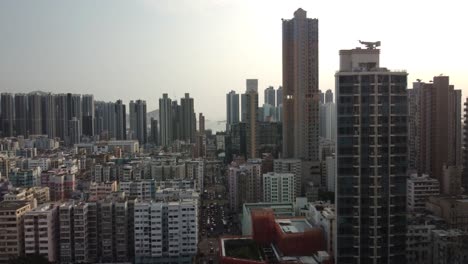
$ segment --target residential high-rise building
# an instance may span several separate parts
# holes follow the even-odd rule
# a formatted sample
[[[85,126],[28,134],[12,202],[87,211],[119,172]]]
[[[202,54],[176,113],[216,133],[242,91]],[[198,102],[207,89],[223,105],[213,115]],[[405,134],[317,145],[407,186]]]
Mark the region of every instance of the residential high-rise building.
[[[318,154],[319,130],[319,114],[320,92],[318,88],[318,20],[307,18],[306,10],[298,9],[294,14],[294,19],[283,19],[283,87],[284,91],[283,100],[283,157],[288,158],[297,158],[310,161],[315,161],[319,160]]]
[[[261,160],[249,160],[249,162],[241,165],[234,163],[229,167],[228,176],[228,184],[229,188],[228,199],[231,210],[241,210],[243,203],[251,203],[263,201],[263,192],[262,194],[263,180],[261,170]]]
[[[110,196],[104,199],[88,202],[88,226],[89,248],[89,258],[90,262],[103,262],[112,263],[129,261],[129,240],[131,239],[128,234],[128,224],[129,220],[128,203],[124,196],[120,196]]]
[[[28,100],[29,126],[29,130],[30,134],[34,135],[38,135],[42,134],[42,94],[38,92],[28,93]]]
[[[249,108],[247,100],[246,95],[248,92],[254,92],[258,94],[258,80],[256,79],[247,79],[246,82],[246,93],[242,94],[241,97],[241,122],[247,122],[247,113]]]
[[[26,201],[1,201],[0,206],[0,263],[8,263],[10,259],[23,255],[24,249],[24,215],[31,210],[30,204]]]
[[[247,158],[256,158],[259,156],[258,149],[258,136],[259,138],[258,129],[258,93],[253,89],[248,89],[246,93],[242,95],[245,97],[246,117],[245,121],[246,125],[246,138],[247,154]]]
[[[203,113],[199,113],[199,132],[201,133],[205,133],[205,115],[204,117]]]
[[[295,188],[295,178],[294,174],[290,173],[280,173],[270,172],[263,175],[263,202],[294,202],[296,197]]]
[[[24,230],[25,252],[26,255],[40,255],[45,257],[50,262],[58,262],[58,256],[59,240],[58,230],[59,223],[58,216],[58,207],[53,204],[47,203],[27,212],[24,216]]]
[[[81,263],[89,261],[88,252],[89,254],[88,220],[88,204],[83,202],[76,203],[72,202],[67,202],[59,205],[59,234],[60,240],[59,245],[60,259],[60,263]]]
[[[183,140],[182,133],[183,135],[182,128],[182,112],[181,107],[177,101],[178,100],[174,100],[171,105],[172,111],[172,140]]]
[[[68,116],[67,121],[70,122],[75,116],[78,121],[80,130],[80,134],[81,134],[82,122],[82,110],[81,95],[79,94],[74,94],[68,93],[67,96],[67,106],[68,110],[67,112]],[[69,124],[66,126],[68,127],[71,125]]]
[[[147,117],[146,116],[147,112],[146,105],[146,101],[142,100],[138,100],[135,102],[131,100],[129,105],[130,119],[130,130],[133,135],[133,139],[137,139],[139,141],[140,145],[144,145],[147,141],[147,126],[146,121]]]
[[[337,242],[336,263],[405,263],[407,148],[407,73],[403,71],[391,71],[378,65],[380,50],[376,48],[381,42],[370,43],[364,42],[366,49],[340,50],[340,70],[336,73],[337,115],[338,125],[336,155],[337,170],[336,195],[337,217]]]
[[[70,140],[69,142],[71,145],[80,143],[81,141],[81,129],[79,120],[75,117],[74,117],[68,122],[69,126],[69,130]]]
[[[246,79],[246,92],[254,91],[258,93],[258,79]]]
[[[409,116],[410,130],[409,153],[413,154],[417,153],[416,160],[410,160],[412,166],[414,166],[418,173],[426,173],[440,181],[442,191],[446,189],[443,179],[443,168],[445,165],[450,166],[462,166],[462,153],[461,98],[461,90],[457,90],[450,84],[448,76],[435,76],[432,83],[416,82],[410,94],[410,103],[409,110],[412,111]]]
[[[275,106],[279,107],[281,107],[279,106],[283,104],[283,87],[281,86],[280,85],[276,92],[276,98],[277,102],[276,100],[277,105]]]
[[[82,98],[82,135],[90,137],[94,136],[95,126],[95,106],[94,97],[95,96],[87,94],[89,95],[83,95]]]
[[[463,171],[462,175],[461,184],[465,191],[466,193],[468,190],[468,98],[467,98],[464,104],[464,115],[463,122],[464,120],[463,133],[464,135],[463,140],[464,138],[463,147]]]
[[[118,140],[126,140],[126,134],[127,130],[126,121],[126,108],[125,104],[123,104],[122,100],[117,100],[115,106],[115,120],[116,133],[115,138]]]
[[[416,171],[421,174],[422,171],[418,169],[421,163],[421,158],[424,155],[420,155],[421,139],[421,115],[427,114],[420,111],[421,106],[420,106],[422,98],[422,88],[424,84],[418,78],[418,82],[413,82],[413,88],[407,90],[408,94],[408,156],[408,169],[411,171]]]
[[[319,112],[320,114],[320,137],[322,137],[332,141],[335,141],[336,135],[336,107],[335,103],[331,102],[327,102],[327,103],[322,104],[321,103]]]
[[[264,90],[264,103],[273,106],[273,107],[276,106],[275,90],[273,86],[270,86]]]
[[[29,134],[28,121],[29,117],[28,108],[28,96],[25,94],[20,94],[16,93],[15,96],[15,125],[16,123],[15,129],[16,135],[22,135],[26,138]]]
[[[152,118],[151,117],[150,122],[150,139],[151,143],[158,145],[159,143],[158,123],[158,120]]]
[[[0,116],[0,121],[1,121],[0,125],[0,129],[1,131],[0,136],[5,137],[10,137],[15,136],[14,131],[15,114],[14,99],[13,95],[9,93],[3,93],[1,94],[0,103],[1,107]]]
[[[167,94],[163,94],[163,98],[159,98],[159,111],[160,133],[160,138],[159,142],[161,146],[171,146],[173,139],[173,124],[172,105],[172,101]]]
[[[331,89],[328,89],[325,94],[325,103],[333,103],[333,91],[332,93]]]
[[[56,135],[62,140],[66,142],[68,141],[69,133],[68,117],[68,113],[69,109],[68,104],[67,94],[58,94],[55,96],[56,110]]]
[[[234,91],[230,91],[226,96],[226,104],[227,108],[226,112],[227,114],[226,124],[227,128],[225,129],[230,130],[232,125],[235,124],[239,123],[239,94],[238,94]]]
[[[57,114],[56,107],[56,96],[50,93],[42,95],[42,134],[46,135],[50,138],[55,138],[57,134],[57,130],[56,128],[57,124],[56,115]]]
[[[295,193],[298,197],[301,193],[301,189],[302,183],[301,184],[302,170],[302,161],[298,159],[275,159],[274,162],[273,167],[273,171],[276,173],[292,173],[295,177],[294,181],[295,185]]]
[[[181,98],[180,106],[181,104],[182,128],[182,140],[183,140],[188,143],[195,143],[196,131],[196,121],[194,109],[194,99],[190,97],[189,93],[185,93],[185,97]]]
[[[334,156],[328,156],[325,158],[326,174],[326,182],[327,190],[330,192],[335,192],[336,180],[336,160]]]
[[[148,201],[135,203],[134,212],[134,241],[135,263],[192,263],[192,257],[197,253],[198,235],[198,208],[197,201],[192,199],[184,199],[184,200],[165,202],[158,202]]]

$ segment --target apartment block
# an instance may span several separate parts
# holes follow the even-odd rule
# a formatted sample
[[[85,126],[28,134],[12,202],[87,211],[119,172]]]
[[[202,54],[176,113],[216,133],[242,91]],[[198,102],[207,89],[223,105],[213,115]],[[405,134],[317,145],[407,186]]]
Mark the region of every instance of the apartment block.
[[[88,226],[88,204],[81,202],[77,203],[71,202],[67,202],[60,205],[59,210],[59,233],[60,239],[59,246],[60,258],[60,263],[72,263],[87,262],[89,261],[88,254],[89,249]]]
[[[23,254],[24,250],[24,215],[31,210],[30,203],[23,201],[1,201],[0,206],[0,263],[7,263],[9,259],[17,257]]]
[[[426,203],[431,196],[438,196],[440,193],[440,188],[439,183],[437,179],[431,178],[426,174],[419,176],[416,174],[411,174],[407,182],[407,209],[409,212],[424,211],[425,209]]]
[[[295,191],[295,183],[294,174],[290,173],[277,173],[271,172],[263,175],[263,202],[291,202],[295,201],[296,196]]]
[[[54,204],[47,203],[27,212],[24,217],[24,229],[25,251],[25,255],[34,254],[43,256],[50,262],[58,262],[58,228],[59,224],[58,219],[58,207]]]
[[[198,235],[198,213],[196,200],[182,200],[173,202],[156,202],[152,201],[142,202],[136,202],[134,209],[134,221],[135,263],[192,263],[192,257],[197,253]]]

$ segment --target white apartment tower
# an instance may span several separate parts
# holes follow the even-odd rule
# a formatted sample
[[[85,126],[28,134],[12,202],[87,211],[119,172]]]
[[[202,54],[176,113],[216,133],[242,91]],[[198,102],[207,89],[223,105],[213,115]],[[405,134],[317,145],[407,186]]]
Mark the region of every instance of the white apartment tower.
[[[197,253],[198,235],[198,220],[197,201],[192,199],[169,202],[156,202],[152,201],[144,202],[136,202],[134,209],[134,221],[135,263],[141,263],[145,261],[164,262],[192,263],[192,257]]]
[[[271,172],[263,175],[263,202],[294,202],[296,197],[295,190],[295,179],[294,174],[290,173],[277,173]]]

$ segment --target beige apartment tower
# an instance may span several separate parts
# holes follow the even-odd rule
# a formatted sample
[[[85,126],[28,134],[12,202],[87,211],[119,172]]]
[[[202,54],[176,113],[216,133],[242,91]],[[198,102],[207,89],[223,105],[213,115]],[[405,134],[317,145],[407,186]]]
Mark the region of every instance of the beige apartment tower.
[[[283,19],[282,25],[283,29],[283,158],[296,158],[308,161],[313,161],[318,160],[319,114],[320,92],[318,88],[318,20],[307,18],[307,12],[302,9],[298,9],[294,14],[294,19]]]
[[[409,115],[410,125],[410,129],[409,152],[412,154],[417,153],[410,162],[410,166],[419,173],[426,173],[439,180],[442,191],[450,189],[446,184],[448,182],[444,177],[444,166],[453,166],[460,167],[462,164],[462,141],[461,90],[456,90],[450,83],[448,76],[435,76],[431,83],[418,82],[414,83],[410,95],[410,111]]]

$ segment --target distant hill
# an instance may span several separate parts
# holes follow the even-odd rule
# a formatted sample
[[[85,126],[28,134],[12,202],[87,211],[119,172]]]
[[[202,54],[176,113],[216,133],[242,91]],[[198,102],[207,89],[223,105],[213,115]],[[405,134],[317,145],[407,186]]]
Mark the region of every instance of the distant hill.
[[[159,121],[159,110],[158,109],[148,112],[147,113],[147,122],[149,125],[151,118],[153,118]]]

